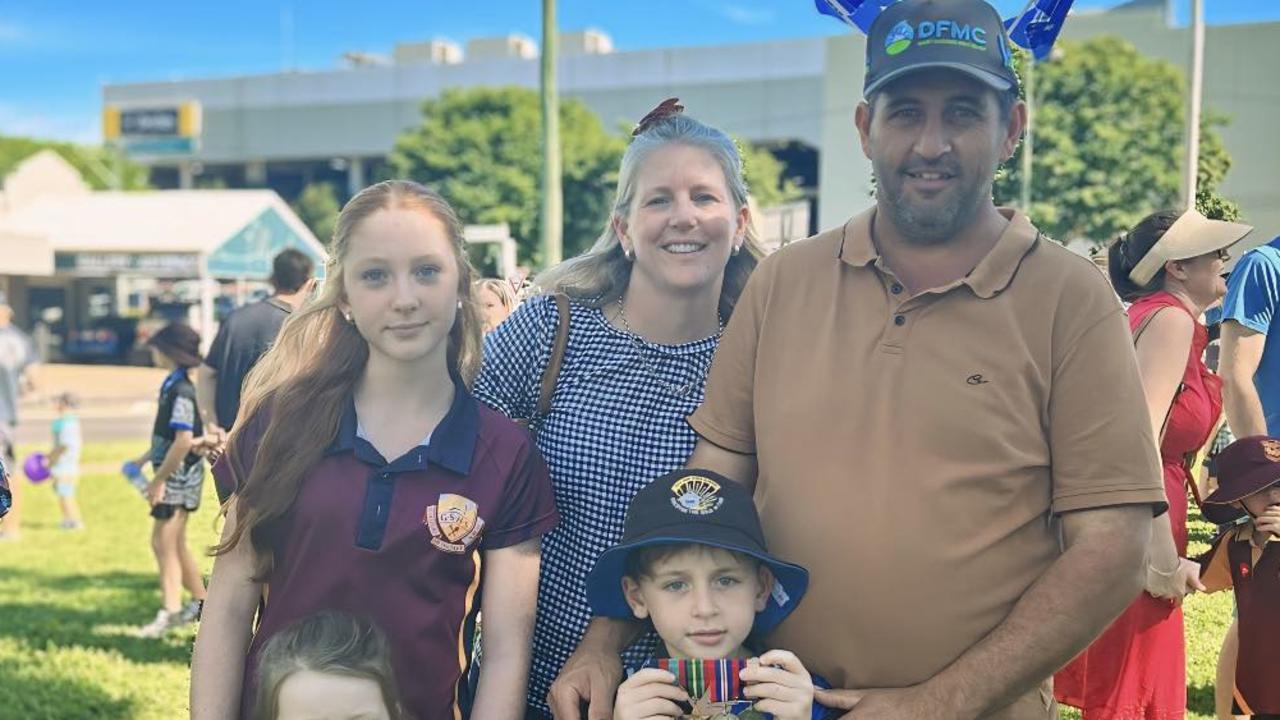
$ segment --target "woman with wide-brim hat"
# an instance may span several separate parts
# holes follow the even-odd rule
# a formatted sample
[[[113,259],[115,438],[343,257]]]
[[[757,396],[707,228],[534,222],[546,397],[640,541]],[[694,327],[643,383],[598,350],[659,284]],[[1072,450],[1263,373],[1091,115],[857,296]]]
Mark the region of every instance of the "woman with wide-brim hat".
[[[1186,708],[1185,651],[1181,599],[1200,587],[1198,563],[1185,559],[1187,540],[1187,488],[1192,480],[1185,458],[1206,444],[1222,412],[1221,382],[1201,360],[1209,338],[1201,316],[1227,293],[1223,277],[1233,249],[1253,228],[1247,225],[1211,220],[1193,209],[1182,212],[1164,210],[1148,215],[1109,247],[1108,270],[1117,294],[1130,303],[1128,315],[1152,425],[1158,439],[1169,510],[1153,522],[1145,590],[1089,648],[1055,676],[1055,694],[1060,702],[1082,709],[1084,720],[1182,718]]]

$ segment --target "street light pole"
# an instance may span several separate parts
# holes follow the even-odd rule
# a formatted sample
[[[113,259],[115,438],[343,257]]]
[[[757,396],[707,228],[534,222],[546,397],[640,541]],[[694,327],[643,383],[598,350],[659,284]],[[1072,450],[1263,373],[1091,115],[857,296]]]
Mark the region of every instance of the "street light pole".
[[[1184,165],[1185,175],[1183,184],[1184,194],[1184,208],[1190,209],[1195,207],[1197,184],[1203,73],[1204,33],[1204,24],[1202,0],[1192,0],[1192,31],[1193,35],[1189,97],[1186,156]]]
[[[557,79],[556,74],[557,36],[555,0],[542,0],[542,38],[540,87],[543,131],[543,158],[541,236],[544,263],[548,268],[562,261],[562,220],[563,206],[559,128]]]
[[[1027,123],[1024,133],[1021,174],[1022,178],[1020,203],[1022,212],[1029,215],[1031,211],[1032,180],[1033,164],[1033,148],[1035,69],[1036,61],[1034,56],[1028,55],[1028,61],[1024,78],[1025,94],[1025,101],[1027,109]]]

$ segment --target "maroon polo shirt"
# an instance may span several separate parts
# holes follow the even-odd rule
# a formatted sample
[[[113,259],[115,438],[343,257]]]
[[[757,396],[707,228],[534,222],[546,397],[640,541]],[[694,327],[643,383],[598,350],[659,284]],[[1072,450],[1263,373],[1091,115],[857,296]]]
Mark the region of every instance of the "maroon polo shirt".
[[[354,404],[349,402],[331,447],[305,479],[292,509],[282,520],[275,565],[268,579],[268,598],[245,665],[242,717],[248,718],[255,691],[256,659],[266,641],[293,621],[328,608],[366,617],[380,626],[390,640],[393,664],[405,708],[418,720],[459,719],[469,712],[462,689],[469,666],[475,620],[480,608],[483,551],[508,547],[547,533],[558,520],[546,466],[526,432],[504,416],[481,405],[459,383],[451,409],[432,434],[429,442],[388,463],[365,439],[358,437]],[[266,424],[255,419],[246,426],[237,450],[242,468],[249,469]],[[225,459],[214,466],[216,479],[232,488],[235,484]]]

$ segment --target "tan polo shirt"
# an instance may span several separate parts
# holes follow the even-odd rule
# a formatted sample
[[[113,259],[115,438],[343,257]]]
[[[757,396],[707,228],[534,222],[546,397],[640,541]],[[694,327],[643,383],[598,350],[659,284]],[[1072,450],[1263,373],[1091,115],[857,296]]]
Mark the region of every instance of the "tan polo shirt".
[[[760,264],[743,293],[714,359],[704,405],[689,418],[698,434],[725,449],[758,455],[759,473],[755,496],[771,551],[810,570],[811,586],[799,608],[769,639],[771,645],[788,649],[839,688],[905,687],[935,675],[1001,623],[1027,589],[1061,554],[1057,513],[1120,504],[1165,505],[1165,494],[1128,326],[1120,304],[1098,268],[1039,234],[1025,216],[1001,210],[1012,221],[988,255],[964,280],[910,297],[883,264],[869,236],[874,208],[836,229],[786,247]],[[1048,691],[1041,687],[991,718],[1047,718]]]

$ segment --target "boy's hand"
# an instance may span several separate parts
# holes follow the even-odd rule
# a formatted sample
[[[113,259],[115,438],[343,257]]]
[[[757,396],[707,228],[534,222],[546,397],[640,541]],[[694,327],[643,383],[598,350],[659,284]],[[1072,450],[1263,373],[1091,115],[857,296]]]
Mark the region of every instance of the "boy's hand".
[[[619,686],[616,697],[613,716],[615,720],[659,720],[665,718],[679,718],[684,712],[678,703],[691,701],[684,689],[675,684],[676,678],[671,672],[654,668],[646,668],[637,672]]]
[[[1280,537],[1280,505],[1271,505],[1260,515],[1254,521],[1254,525],[1257,530],[1265,532],[1269,532]]]
[[[807,720],[811,719],[814,696],[814,688],[811,677],[799,659],[793,653],[783,650],[772,650],[759,657],[759,664],[752,664],[740,672],[740,677],[746,685],[743,695],[753,701],[755,710],[771,714],[778,720]]]
[[[153,480],[148,483],[146,496],[151,505],[154,506],[162,502],[164,497],[165,487],[164,483]]]
[[[211,463],[217,461],[223,451],[226,438],[225,434],[211,433],[206,434],[193,440],[193,444],[190,451],[199,456],[207,458]]]

